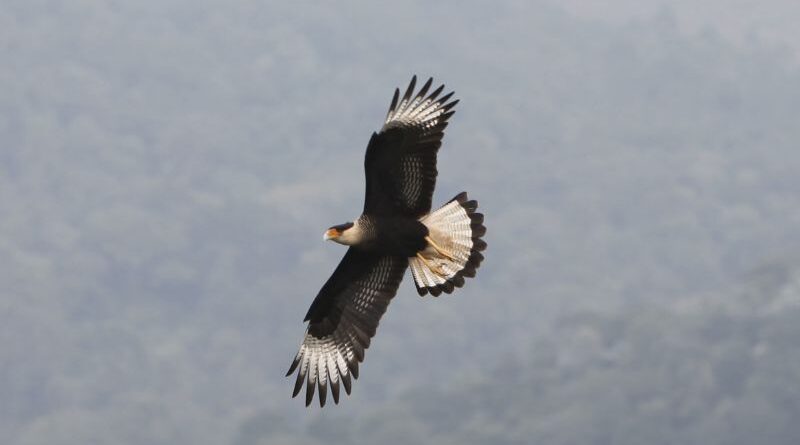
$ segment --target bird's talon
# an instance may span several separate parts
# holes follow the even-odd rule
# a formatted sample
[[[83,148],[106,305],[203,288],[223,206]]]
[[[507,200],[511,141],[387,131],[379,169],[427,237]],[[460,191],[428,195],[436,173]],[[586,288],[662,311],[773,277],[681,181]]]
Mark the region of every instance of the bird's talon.
[[[425,266],[437,275],[443,278],[447,278],[447,275],[440,265],[433,264],[419,252],[416,255],[423,263]]]
[[[426,236],[425,239],[432,248],[439,254],[445,257],[454,263],[458,261],[448,252],[439,246],[430,236]]]

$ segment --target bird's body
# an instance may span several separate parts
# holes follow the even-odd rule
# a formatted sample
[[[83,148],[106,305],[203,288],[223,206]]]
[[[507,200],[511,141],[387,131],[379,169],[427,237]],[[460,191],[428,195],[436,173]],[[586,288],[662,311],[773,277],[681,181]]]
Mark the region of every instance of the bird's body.
[[[358,225],[364,227],[364,236],[355,247],[361,250],[399,256],[412,257],[426,247],[425,237],[430,233],[427,227],[416,218],[363,215],[357,221]]]
[[[353,222],[330,227],[324,237],[350,247],[341,262],[315,298],[305,317],[309,324],[303,343],[287,374],[298,373],[293,396],[297,395],[305,384],[307,406],[313,399],[315,388],[319,388],[320,405],[324,406],[329,385],[334,399],[338,404],[340,383],[350,394],[352,378],[358,377],[358,367],[382,316],[397,290],[407,268],[411,268],[419,295],[449,293],[464,284],[464,277],[472,277],[483,259],[481,251],[485,249],[483,215],[476,212],[477,204],[463,192],[432,213],[431,202],[437,174],[436,157],[447,122],[457,101],[447,102],[453,92],[439,98],[443,85],[426,97],[432,78],[412,97],[416,81],[414,76],[402,99],[396,89],[383,129],[371,136],[365,156],[366,192],[363,213]]]

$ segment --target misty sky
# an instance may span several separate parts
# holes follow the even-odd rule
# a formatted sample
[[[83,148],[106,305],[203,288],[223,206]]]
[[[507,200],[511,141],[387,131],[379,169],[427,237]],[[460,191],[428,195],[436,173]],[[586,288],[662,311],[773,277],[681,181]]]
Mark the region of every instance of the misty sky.
[[[11,444],[320,444],[325,443],[662,444],[800,443],[800,323],[800,125],[800,6],[790,1],[567,1],[348,3],[344,5],[250,1],[5,1],[0,6],[0,286],[0,442]],[[290,398],[293,381],[283,377],[303,336],[303,314],[345,250],[320,238],[327,227],[356,218],[363,205],[363,154],[370,134],[380,126],[395,87],[405,86],[413,74],[443,82],[460,100],[441,148],[435,206],[467,189],[486,216],[488,251],[477,277],[451,296],[419,298],[407,277],[374,337],[351,396],[323,410]]]

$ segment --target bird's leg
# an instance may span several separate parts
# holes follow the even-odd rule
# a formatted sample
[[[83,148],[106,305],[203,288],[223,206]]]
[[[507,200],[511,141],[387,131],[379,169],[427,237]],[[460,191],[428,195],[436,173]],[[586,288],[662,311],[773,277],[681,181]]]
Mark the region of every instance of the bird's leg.
[[[416,256],[421,260],[426,267],[442,278],[446,278],[446,274],[440,266],[432,264],[420,253],[422,252],[417,252]]]
[[[447,258],[454,263],[457,262],[455,258],[448,252],[439,246],[430,236],[426,236],[425,239],[434,250],[441,255]]]

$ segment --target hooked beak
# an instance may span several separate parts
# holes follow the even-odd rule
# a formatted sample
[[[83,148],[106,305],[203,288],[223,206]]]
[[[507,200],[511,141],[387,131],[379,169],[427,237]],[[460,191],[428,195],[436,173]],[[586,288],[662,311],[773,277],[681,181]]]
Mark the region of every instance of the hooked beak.
[[[334,239],[339,237],[342,234],[337,229],[331,228],[326,231],[323,238],[325,241]]]

